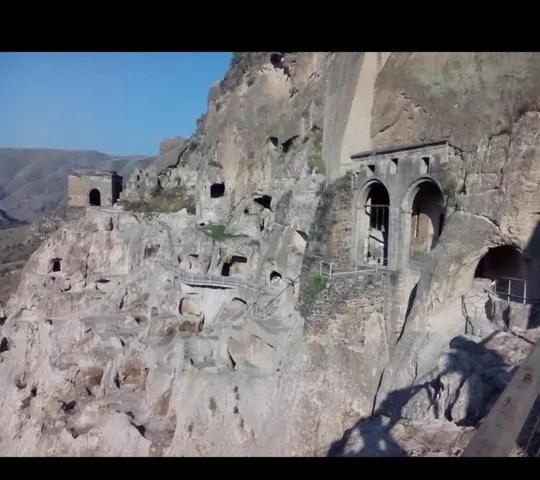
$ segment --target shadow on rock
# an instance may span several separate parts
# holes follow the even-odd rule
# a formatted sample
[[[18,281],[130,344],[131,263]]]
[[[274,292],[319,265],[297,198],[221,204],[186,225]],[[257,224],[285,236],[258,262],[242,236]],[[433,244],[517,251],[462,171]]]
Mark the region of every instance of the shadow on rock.
[[[465,337],[456,337],[449,343],[450,350],[443,355],[436,368],[427,375],[424,382],[405,388],[390,392],[385,399],[370,417],[360,419],[355,426],[345,432],[342,438],[334,442],[328,450],[327,456],[408,456],[407,445],[400,444],[393,431],[399,421],[447,421],[459,426],[477,426],[478,422],[486,415],[510,379],[514,368],[506,363],[501,354],[484,346],[494,335],[494,333],[481,342],[477,343]],[[439,449],[449,439],[441,437],[441,445],[421,445],[422,441],[418,440],[421,450]]]

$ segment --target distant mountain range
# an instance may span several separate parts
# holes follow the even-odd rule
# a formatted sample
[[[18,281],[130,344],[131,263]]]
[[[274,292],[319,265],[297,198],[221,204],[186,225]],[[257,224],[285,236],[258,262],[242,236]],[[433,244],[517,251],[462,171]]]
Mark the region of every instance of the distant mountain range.
[[[16,219],[7,214],[4,210],[0,209],[0,229],[8,226],[12,226],[21,223]]]
[[[65,202],[67,197],[67,175],[73,168],[115,170],[126,179],[135,168],[142,168],[156,158],[142,155],[122,156],[109,155],[94,151],[61,150],[53,149],[28,149],[0,148],[0,208],[3,212],[0,216],[0,226],[6,226],[9,222],[9,218],[24,221],[31,221],[62,206]]]

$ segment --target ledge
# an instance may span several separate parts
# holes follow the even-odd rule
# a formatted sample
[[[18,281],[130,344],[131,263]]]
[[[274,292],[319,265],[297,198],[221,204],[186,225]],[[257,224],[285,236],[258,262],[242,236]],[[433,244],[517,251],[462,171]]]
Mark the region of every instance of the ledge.
[[[448,140],[441,140],[420,144],[416,144],[408,145],[397,147],[393,147],[385,149],[368,151],[362,152],[350,156],[350,158],[354,160],[355,159],[378,155],[410,150],[426,148],[426,147],[439,146],[445,145],[449,146],[451,145]]]

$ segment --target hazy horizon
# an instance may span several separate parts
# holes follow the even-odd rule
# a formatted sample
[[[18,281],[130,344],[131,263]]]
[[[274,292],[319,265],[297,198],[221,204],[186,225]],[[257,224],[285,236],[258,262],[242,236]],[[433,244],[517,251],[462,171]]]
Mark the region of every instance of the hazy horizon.
[[[195,131],[197,118],[207,111],[207,93],[212,84],[224,77],[231,58],[231,52],[184,52],[142,53],[130,52],[58,53],[0,53],[0,148],[29,149],[86,150],[121,156],[141,155],[154,156],[158,154],[160,139],[178,137],[189,138]]]

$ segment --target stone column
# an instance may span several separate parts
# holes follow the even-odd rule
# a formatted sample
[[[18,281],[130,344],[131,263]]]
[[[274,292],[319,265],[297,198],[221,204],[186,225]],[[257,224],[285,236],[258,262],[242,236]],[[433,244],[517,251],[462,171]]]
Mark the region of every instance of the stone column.
[[[410,268],[410,255],[411,221],[412,209],[401,209],[399,215],[399,220],[400,226],[399,230],[400,234],[399,245],[399,255],[398,268],[404,270]]]
[[[389,221],[388,244],[388,259],[387,264],[390,269],[394,270],[399,268],[400,234],[400,215],[399,208],[393,207],[389,207]]]

